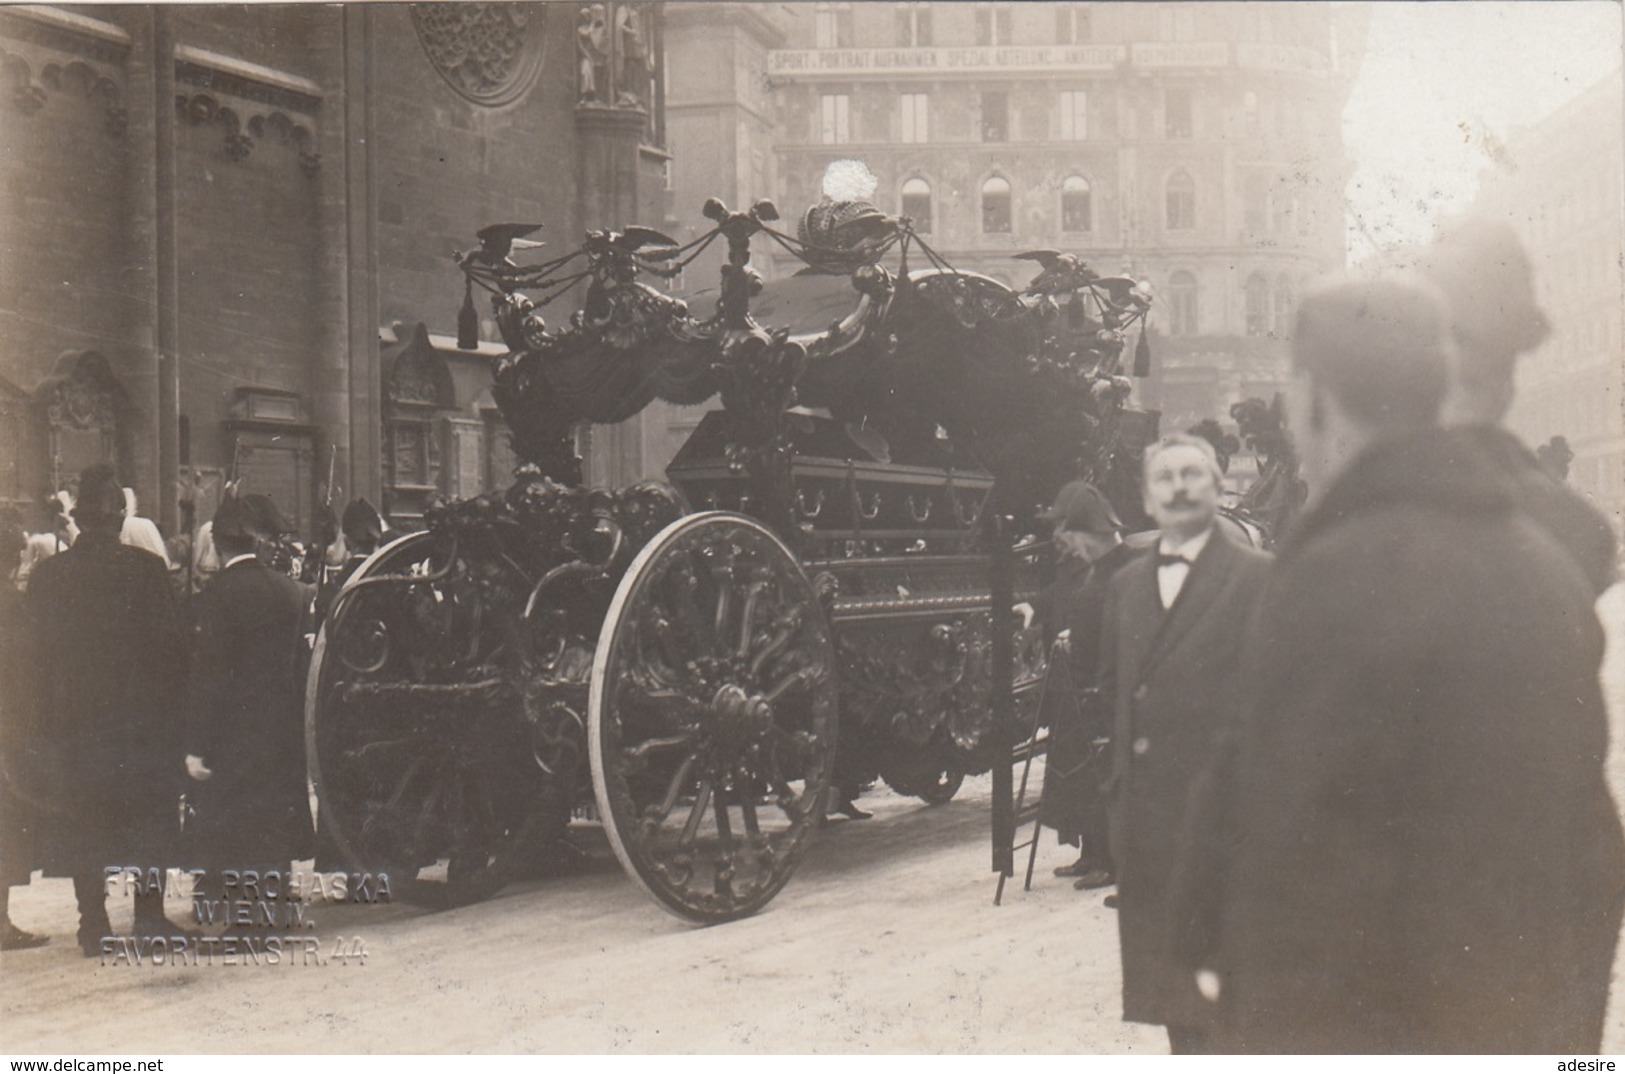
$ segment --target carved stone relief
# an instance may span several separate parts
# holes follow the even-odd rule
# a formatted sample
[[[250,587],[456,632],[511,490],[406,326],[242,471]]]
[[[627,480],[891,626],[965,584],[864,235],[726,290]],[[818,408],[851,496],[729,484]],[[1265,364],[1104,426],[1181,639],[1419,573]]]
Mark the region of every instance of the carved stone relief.
[[[533,85],[542,66],[542,26],[545,8],[541,5],[512,3],[424,3],[411,5],[412,19],[426,56],[445,81],[461,96],[478,105],[495,107],[517,102]]]
[[[279,110],[264,109],[249,102],[241,102],[235,107],[210,93],[181,93],[176,94],[177,117],[192,126],[216,126],[222,131],[226,154],[232,161],[245,161],[258,143],[273,137],[296,150],[301,171],[311,178],[320,172],[321,156],[314,149],[314,135],[310,128]]]
[[[40,399],[46,423],[52,487],[57,487],[88,465],[100,462],[121,462],[119,450],[122,391],[100,354],[88,353],[77,361],[68,375],[46,389]]]
[[[31,116],[42,110],[53,93],[89,101],[104,110],[104,131],[109,137],[120,138],[128,127],[128,113],[122,102],[124,92],[117,82],[85,62],[76,60],[66,63],[45,63],[41,68],[36,82],[32,66],[25,57],[0,49],[0,74],[12,107],[25,116]]]

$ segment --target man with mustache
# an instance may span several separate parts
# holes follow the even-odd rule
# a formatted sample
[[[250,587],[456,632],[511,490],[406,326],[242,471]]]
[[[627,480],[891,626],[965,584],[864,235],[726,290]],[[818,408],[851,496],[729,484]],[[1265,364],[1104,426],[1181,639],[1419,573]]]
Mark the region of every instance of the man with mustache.
[[[1216,525],[1222,475],[1212,444],[1198,437],[1177,433],[1147,448],[1144,467],[1145,506],[1162,531],[1155,550],[1118,570],[1108,590],[1100,662],[1103,695],[1114,705],[1115,725],[1110,827],[1112,852],[1117,867],[1119,920],[1123,967],[1123,1019],[1167,1026],[1174,1053],[1201,1052],[1205,1046],[1196,1015],[1202,1007],[1190,977],[1177,969],[1167,927],[1169,892],[1188,789],[1208,760],[1216,732],[1230,720],[1245,629],[1262,592],[1270,557],[1235,543]]]

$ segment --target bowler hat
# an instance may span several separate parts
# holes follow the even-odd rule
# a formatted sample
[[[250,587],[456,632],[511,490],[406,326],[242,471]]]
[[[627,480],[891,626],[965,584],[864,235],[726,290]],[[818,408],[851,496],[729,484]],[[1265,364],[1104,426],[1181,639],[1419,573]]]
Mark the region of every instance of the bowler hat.
[[[1509,224],[1478,218],[1463,218],[1443,227],[1433,243],[1419,252],[1416,268],[1440,290],[1448,304],[1455,333],[1480,341],[1500,343],[1514,354],[1533,349],[1549,335],[1550,323],[1536,302],[1531,261],[1520,239]],[[1465,352],[1462,359],[1472,361],[1480,355]]]
[[[1038,515],[1042,520],[1059,523],[1063,529],[1100,534],[1118,533],[1123,529],[1122,523],[1109,501],[1096,487],[1082,480],[1076,480],[1063,485],[1052,507]]]

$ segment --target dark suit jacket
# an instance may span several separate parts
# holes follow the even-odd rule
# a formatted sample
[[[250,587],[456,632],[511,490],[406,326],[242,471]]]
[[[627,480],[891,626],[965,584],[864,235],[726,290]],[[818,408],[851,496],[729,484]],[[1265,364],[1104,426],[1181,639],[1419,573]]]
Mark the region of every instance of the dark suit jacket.
[[[1050,735],[1042,787],[1041,822],[1055,829],[1061,843],[1073,845],[1104,843],[1102,792],[1106,766],[1093,742],[1111,734],[1110,707],[1096,694],[1086,693],[1098,685],[1101,632],[1103,628],[1107,588],[1113,575],[1131,560],[1136,553],[1128,544],[1119,544],[1092,564],[1073,558],[1064,561],[1056,582],[1034,606],[1043,622],[1047,648],[1062,629],[1069,632],[1070,642],[1066,656],[1051,662],[1043,695]],[[1084,845],[1084,854],[1103,859],[1108,849],[1103,845]]]
[[[311,827],[306,781],[300,649],[305,622],[306,590],[292,579],[252,560],[223,569],[196,600],[191,691],[187,708],[186,752],[201,756],[213,773],[209,781],[192,784],[191,796],[198,802],[192,853],[204,867],[235,868],[282,864],[310,853]]]
[[[72,547],[37,565],[26,591],[29,716],[42,748],[41,797],[55,806],[42,816],[42,863],[51,876],[98,871],[108,864],[168,866],[179,826],[177,804],[184,777],[177,714],[185,680],[184,637],[164,562],[151,553],[118,543],[117,535],[86,530]]]
[[[1165,612],[1159,596],[1155,555],[1138,556],[1117,572],[1109,588],[1101,655],[1102,685],[1114,704],[1113,785],[1111,800],[1111,844],[1118,870],[1125,1020],[1157,1023],[1182,1022],[1188,977],[1174,967],[1167,927],[1169,887],[1189,788],[1210,755],[1215,735],[1231,716],[1245,634],[1263,588],[1271,557],[1235,543],[1216,528],[1188,575],[1173,606]]]

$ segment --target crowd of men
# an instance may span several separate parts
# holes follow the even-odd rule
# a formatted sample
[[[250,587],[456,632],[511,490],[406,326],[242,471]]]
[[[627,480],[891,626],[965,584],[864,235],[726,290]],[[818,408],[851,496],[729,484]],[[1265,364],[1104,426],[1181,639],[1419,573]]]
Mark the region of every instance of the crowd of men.
[[[1075,704],[1054,713],[1042,816],[1080,856],[1056,871],[1087,891],[1116,885],[1125,1019],[1166,1026],[1174,1052],[1597,1052],[1625,900],[1625,837],[1603,774],[1609,729],[1598,677],[1604,641],[1594,601],[1616,578],[1616,543],[1608,521],[1548,473],[1501,423],[1512,400],[1515,359],[1547,335],[1525,253],[1508,228],[1467,220],[1383,271],[1329,282],[1303,296],[1293,335],[1289,417],[1310,498],[1269,556],[1224,522],[1222,467],[1207,439],[1173,434],[1146,449],[1143,498],[1158,529],[1148,542],[1125,542],[1118,514],[1099,490],[1078,481],[1062,488],[1052,510],[1060,571],[1034,612],[1063,657],[1051,664]],[[107,864],[273,870],[311,854],[299,673],[312,620],[381,535],[376,511],[354,504],[343,520],[351,554],[318,593],[262,561],[279,526],[270,503],[229,495],[207,527],[218,568],[184,610],[163,558],[110,468],[93,467],[81,477],[63,551],[30,560],[26,591],[0,586],[0,672],[5,821],[0,827],[0,893],[39,870],[73,880],[86,955],[111,931],[103,878]],[[136,890],[133,932],[173,937],[160,892]],[[5,918],[0,947],[43,942]],[[4,527],[7,562],[26,550],[20,526]]]
[[[1166,1025],[1173,1052],[1591,1053],[1598,1050],[1625,898],[1625,837],[1603,773],[1609,731],[1599,680],[1604,641],[1594,601],[1616,578],[1616,541],[1605,517],[1547,473],[1501,422],[1512,400],[1515,359],[1547,335],[1524,250],[1509,228],[1470,219],[1450,225],[1434,243],[1305,294],[1296,317],[1288,411],[1310,498],[1268,556],[1233,539],[1219,514],[1222,470],[1207,440],[1171,435],[1146,451],[1144,503],[1160,530],[1144,555],[1122,554],[1116,516],[1091,487],[1064,488],[1052,512],[1064,566],[1040,613],[1071,648],[1057,671],[1072,676],[1085,703],[1055,716],[1042,816],[1082,856],[1055,871],[1087,889],[1117,884],[1125,1020]],[[1083,763],[1108,738],[1110,764]]]
[[[268,497],[229,490],[189,548],[167,549],[150,521],[139,517],[111,467],[97,464],[80,474],[75,495],[54,498],[65,514],[48,551],[32,543],[17,518],[0,527],[0,556],[15,567],[22,584],[0,586],[0,932],[0,950],[38,947],[48,939],[20,928],[9,917],[9,887],[28,883],[33,872],[72,880],[79,912],[78,942],[86,956],[97,956],[113,928],[107,908],[108,867],[134,867],[146,876],[180,866],[204,878],[195,898],[220,898],[219,883],[228,873],[281,871],[314,852],[304,755],[303,680],[318,614],[381,538],[383,521],[363,499],[345,509],[341,535],[324,549],[335,565],[303,583],[281,568],[287,525]],[[192,934],[164,916],[163,890],[134,885],[130,934],[138,939]],[[171,563],[199,561],[208,569],[174,572]]]

